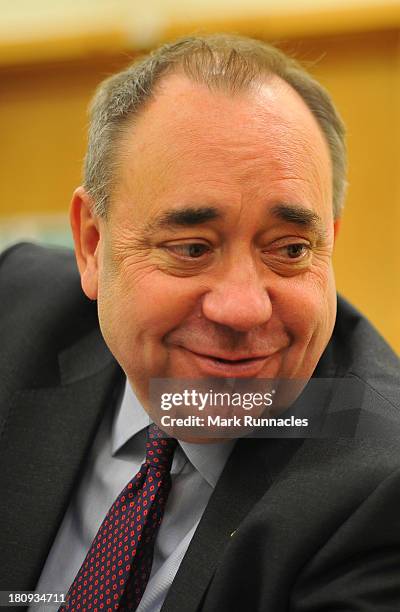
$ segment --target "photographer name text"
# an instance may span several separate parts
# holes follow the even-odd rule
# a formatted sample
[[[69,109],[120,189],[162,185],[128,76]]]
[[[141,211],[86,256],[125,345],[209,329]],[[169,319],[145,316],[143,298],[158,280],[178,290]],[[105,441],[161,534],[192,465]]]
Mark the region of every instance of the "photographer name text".
[[[308,427],[308,418],[297,418],[293,416],[286,418],[262,417],[255,417],[251,415],[224,417],[219,415],[203,417],[192,415],[176,418],[169,415],[163,415],[161,418],[161,424],[165,427],[248,427]]]

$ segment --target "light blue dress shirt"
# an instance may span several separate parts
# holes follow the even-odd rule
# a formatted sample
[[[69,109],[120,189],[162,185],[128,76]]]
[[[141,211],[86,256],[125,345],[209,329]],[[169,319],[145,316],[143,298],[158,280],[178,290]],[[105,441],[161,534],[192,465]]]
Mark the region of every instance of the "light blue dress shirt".
[[[124,487],[138,471],[145,457],[146,428],[151,421],[137,399],[130,385],[126,383],[122,401],[106,412],[98,431],[79,485],[70,503],[47,559],[36,588],[39,593],[67,592],[75,577],[99,528],[111,505]],[[232,450],[235,441],[229,441],[211,444],[196,444],[180,442],[175,452],[171,471],[172,485],[163,519],[156,540],[151,575],[137,612],[159,612],[219,477]],[[56,612],[60,604],[31,606],[30,611]]]

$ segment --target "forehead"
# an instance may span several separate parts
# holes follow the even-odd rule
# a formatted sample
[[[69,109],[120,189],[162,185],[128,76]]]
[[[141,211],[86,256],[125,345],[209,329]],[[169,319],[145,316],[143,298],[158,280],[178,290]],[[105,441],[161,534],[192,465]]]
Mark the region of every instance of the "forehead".
[[[274,76],[256,84],[247,91],[231,95],[223,91],[211,91],[206,85],[194,83],[183,75],[173,74],[163,80],[154,98],[130,126],[121,145],[119,186],[130,190],[135,186],[136,193],[152,190],[152,197],[157,200],[161,191],[166,197],[170,189],[175,194],[182,189],[207,192],[214,192],[217,199],[223,194],[228,199],[238,197],[245,198],[266,197],[277,189],[287,193],[287,198],[300,197],[311,202],[319,201],[331,206],[331,165],[329,151],[323,135],[315,119],[303,100],[288,84]]]

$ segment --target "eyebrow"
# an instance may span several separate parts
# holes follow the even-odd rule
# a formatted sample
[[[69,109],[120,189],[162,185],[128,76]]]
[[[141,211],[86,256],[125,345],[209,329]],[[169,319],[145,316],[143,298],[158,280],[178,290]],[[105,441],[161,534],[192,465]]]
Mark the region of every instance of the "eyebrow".
[[[320,216],[316,213],[302,206],[294,204],[279,204],[274,206],[271,210],[272,215],[278,219],[288,223],[300,226],[305,229],[308,229],[315,232],[319,238],[322,238],[324,234],[323,227],[323,222]]]
[[[146,227],[147,232],[152,232],[161,229],[172,229],[178,227],[187,227],[200,225],[213,220],[221,219],[223,216],[220,210],[214,207],[194,207],[190,206],[176,210],[170,210],[165,212],[159,217],[149,222]]]
[[[164,229],[173,229],[179,227],[186,227],[197,226],[215,220],[223,218],[223,213],[216,207],[189,206],[179,209],[174,209],[166,211],[159,217],[148,222],[145,229],[147,233],[152,233],[157,230]],[[270,210],[270,214],[276,218],[285,222],[296,225],[314,232],[321,239],[324,235],[322,218],[314,212],[300,205],[294,204],[277,204]]]

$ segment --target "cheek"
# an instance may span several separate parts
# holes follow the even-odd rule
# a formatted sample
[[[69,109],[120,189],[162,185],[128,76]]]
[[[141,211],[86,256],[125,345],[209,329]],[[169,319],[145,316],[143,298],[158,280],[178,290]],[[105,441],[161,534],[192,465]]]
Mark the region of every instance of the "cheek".
[[[195,308],[200,292],[194,280],[169,276],[157,270],[153,270],[147,274],[139,276],[124,274],[110,281],[106,276],[99,290],[99,308],[100,318],[106,326],[112,329],[122,342],[136,343],[138,350],[142,350],[149,342],[160,342],[165,335],[180,324]]]
[[[130,380],[139,398],[145,406],[148,396],[148,386],[150,378],[166,377],[170,360],[169,350],[163,341],[165,336],[173,329],[180,326],[183,320],[192,313],[198,301],[199,289],[193,279],[184,279],[168,276],[158,271],[154,271],[135,280],[127,278],[122,283],[120,278],[103,284],[99,299],[99,316],[102,332],[108,346]]]
[[[336,312],[336,293],[333,272],[330,271],[321,283],[321,276],[310,274],[307,279],[299,277],[291,279],[290,288],[282,289],[278,299],[280,316],[294,343],[304,347],[310,344],[317,345],[321,353],[325,347],[332,333]]]
[[[290,346],[283,356],[280,374],[280,378],[294,378],[304,380],[308,380],[312,375],[322,354],[326,347],[332,334],[336,311],[336,298],[334,283],[328,283],[324,291],[320,291],[320,286],[315,284],[307,285],[303,283],[295,286],[282,300],[280,304],[280,317],[284,327],[291,340]]]
[[[168,333],[180,325],[187,317],[193,313],[200,298],[202,291],[197,280],[193,278],[179,278],[164,274],[157,270],[152,275],[145,279],[132,291],[133,297],[140,320],[140,329],[138,329],[142,342],[153,337],[155,341],[160,340]]]

